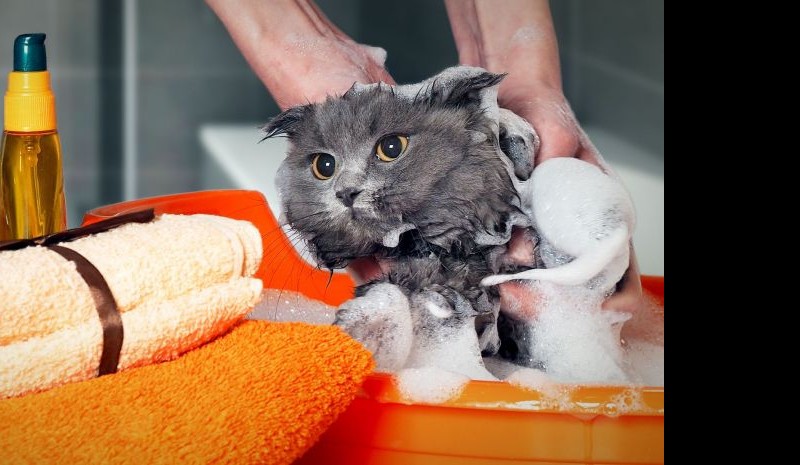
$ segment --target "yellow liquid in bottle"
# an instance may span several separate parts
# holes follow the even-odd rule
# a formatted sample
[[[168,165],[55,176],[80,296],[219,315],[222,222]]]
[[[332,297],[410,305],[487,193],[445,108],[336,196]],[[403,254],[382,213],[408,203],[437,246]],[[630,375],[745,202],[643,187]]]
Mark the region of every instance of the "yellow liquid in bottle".
[[[0,150],[0,240],[31,238],[61,231],[66,228],[66,213],[60,144],[57,130],[33,133],[5,132]]]

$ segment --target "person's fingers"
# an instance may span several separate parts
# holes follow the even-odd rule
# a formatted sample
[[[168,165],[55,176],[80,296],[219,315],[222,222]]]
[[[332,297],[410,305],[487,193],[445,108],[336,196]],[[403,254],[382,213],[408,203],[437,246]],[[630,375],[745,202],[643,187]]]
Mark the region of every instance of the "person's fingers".
[[[659,315],[657,310],[658,306],[653,303],[644,294],[641,282],[641,278],[634,250],[631,245],[630,254],[630,264],[620,284],[617,292],[604,301],[602,309],[631,313],[632,317],[622,328],[622,338],[638,338],[658,342],[659,340],[663,341],[663,314]]]
[[[367,73],[370,78],[370,82],[378,82],[380,81],[395,86],[396,82],[386,69],[382,66],[378,66],[377,64],[372,64],[372,69]]]
[[[536,312],[540,306],[541,300],[541,296],[535,292],[527,282],[521,281],[509,281],[498,285],[497,287],[500,294],[500,305],[501,311],[510,316],[521,321],[533,321],[537,316]]]
[[[602,305],[603,309],[635,314],[640,310],[643,303],[641,289],[637,290],[634,286],[628,285],[623,287],[605,300]]]
[[[501,103],[504,108],[508,108],[524,118],[532,125],[538,134],[540,141],[540,145],[534,161],[536,166],[547,159],[557,157],[574,157],[580,149],[580,132],[574,115],[567,101],[561,93],[553,90],[532,94],[524,89],[509,90],[505,94]]]
[[[588,140],[587,138],[583,137],[580,148],[575,157],[599,167],[602,170],[608,174],[609,168],[602,156]]]
[[[631,245],[629,267],[619,284],[618,290],[603,302],[602,309],[630,313],[634,316],[630,323],[634,327],[640,322],[639,316],[646,305],[646,301],[643,296],[640,276],[634,251]],[[541,297],[527,281],[511,281],[497,285],[500,295],[502,311],[524,321],[530,321],[536,317],[536,313],[541,304]],[[512,234],[519,242],[521,236]]]
[[[535,165],[537,166],[546,160],[558,157],[575,157],[595,165],[603,169],[607,168],[602,157],[580,127],[570,109],[559,109],[556,104],[540,106],[529,112],[532,124],[538,133],[540,141],[540,147],[535,157]]]
[[[539,150],[535,157],[534,164],[536,166],[549,159],[557,157],[572,157],[576,155],[580,147],[578,139],[576,135],[574,127],[567,126],[560,122],[545,118],[538,118],[538,122],[532,123],[538,132],[540,139],[540,145]]]
[[[546,160],[557,157],[576,157],[607,170],[607,166],[599,153],[581,128],[571,108],[563,95],[557,91],[540,92],[536,98],[530,99],[524,90],[507,91],[502,103],[503,107],[512,110],[527,120],[535,129],[539,138],[539,147],[534,156],[535,166]]]
[[[630,251],[629,266],[622,278],[618,286],[617,292],[604,301],[602,308],[612,310],[627,312],[634,314],[640,310],[644,302],[642,298],[642,288],[640,275],[634,249],[631,244]]]
[[[328,38],[313,39],[305,46],[304,53],[299,53],[290,60],[281,61],[259,73],[281,109],[295,106],[321,102],[330,96],[344,94],[355,82],[366,84],[382,81],[394,85],[394,80],[384,67],[385,53],[382,49],[356,43],[351,40],[332,40]]]
[[[603,309],[630,313],[632,317],[622,326],[621,334],[622,340],[630,341],[634,339],[648,341],[655,344],[664,344],[664,324],[663,305],[659,305],[651,298],[645,295],[641,283],[641,278],[634,250],[631,245],[630,264],[629,268],[620,284],[618,292],[606,299],[602,305]]]
[[[507,247],[507,251],[503,254],[502,261],[503,264],[522,266],[533,266],[535,259],[534,255],[535,247],[535,241],[529,228],[522,228],[514,227],[509,241]]]

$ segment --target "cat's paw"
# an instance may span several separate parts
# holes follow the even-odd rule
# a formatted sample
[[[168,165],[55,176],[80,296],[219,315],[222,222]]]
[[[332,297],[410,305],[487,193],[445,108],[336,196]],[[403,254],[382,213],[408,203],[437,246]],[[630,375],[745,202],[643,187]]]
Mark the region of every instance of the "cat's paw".
[[[540,140],[534,128],[525,120],[510,110],[500,108],[499,119],[499,142],[502,152],[512,161],[514,168],[514,174],[521,180],[526,180],[530,177],[534,167],[534,159],[540,145]]]
[[[403,367],[410,351],[413,340],[413,328],[408,299],[398,286],[384,283],[372,286],[365,295],[346,302],[338,309],[333,324],[339,327],[367,348],[373,355],[377,371],[394,371]]]

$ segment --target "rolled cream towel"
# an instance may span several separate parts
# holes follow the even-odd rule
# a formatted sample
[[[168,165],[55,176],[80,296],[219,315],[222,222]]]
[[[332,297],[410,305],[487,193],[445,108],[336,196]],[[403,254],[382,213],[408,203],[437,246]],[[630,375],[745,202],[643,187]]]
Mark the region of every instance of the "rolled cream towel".
[[[242,277],[252,276],[257,270],[262,257],[262,244],[259,230],[249,222],[211,215],[175,215],[165,214],[148,223],[130,223],[103,233],[60,244],[81,254],[99,270],[108,284],[120,311],[124,313],[144,303],[170,300],[196,289]],[[31,337],[42,336],[98,318],[89,288],[77,272],[74,263],[43,247],[29,247],[21,250],[0,252],[0,346],[21,341]]]
[[[169,300],[152,300],[122,314],[124,335],[119,364],[119,370],[170,360],[213,339],[241,320],[254,307],[260,296],[262,284],[258,278],[236,278],[224,283],[214,284]],[[103,344],[102,326],[96,317],[81,324],[65,328],[44,336],[31,338],[21,342],[0,346],[0,399],[48,389],[71,382],[82,381],[96,377]]]

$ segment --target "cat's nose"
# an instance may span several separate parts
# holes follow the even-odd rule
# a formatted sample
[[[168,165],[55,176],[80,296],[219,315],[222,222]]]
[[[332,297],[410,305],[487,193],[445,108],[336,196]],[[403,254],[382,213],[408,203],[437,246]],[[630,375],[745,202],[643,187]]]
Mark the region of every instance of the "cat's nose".
[[[336,192],[336,196],[345,206],[350,207],[354,204],[356,197],[364,190],[354,187],[349,187]]]

